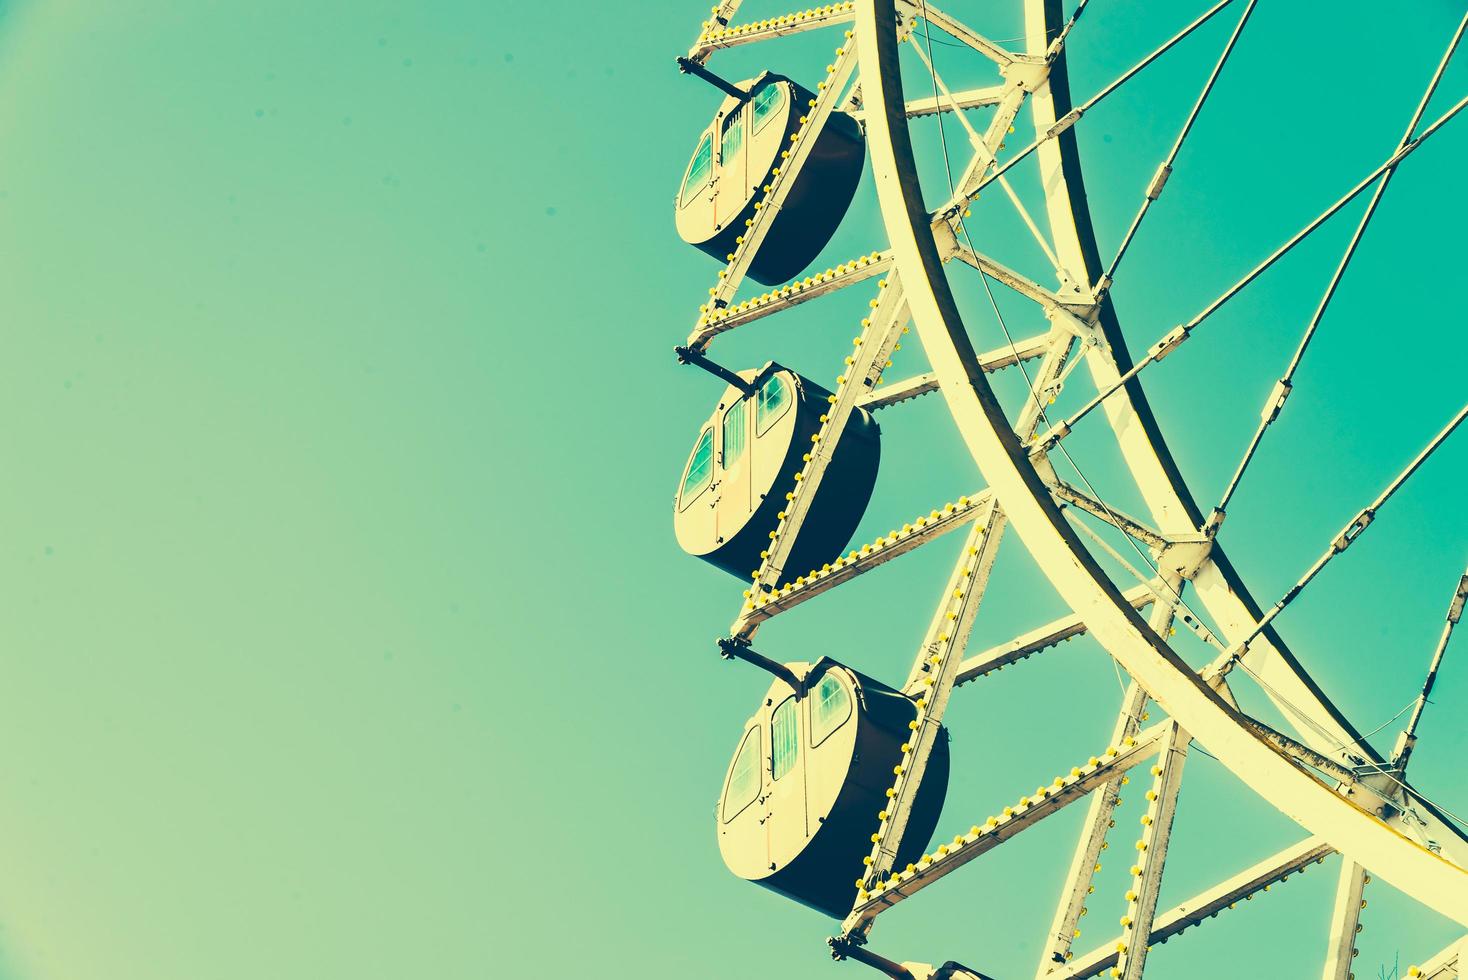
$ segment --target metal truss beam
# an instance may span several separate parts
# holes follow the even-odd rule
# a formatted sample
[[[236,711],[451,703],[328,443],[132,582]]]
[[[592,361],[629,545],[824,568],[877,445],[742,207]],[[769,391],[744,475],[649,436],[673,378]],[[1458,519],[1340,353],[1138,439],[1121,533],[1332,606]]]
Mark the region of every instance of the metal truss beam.
[[[1058,480],[1051,485],[1051,491],[1054,496],[1116,527],[1137,540],[1160,552],[1170,544],[1167,538],[1141,521],[1105,504],[1063,481]]]
[[[829,565],[802,575],[770,594],[751,595],[738,619],[731,625],[731,635],[741,639],[750,639],[761,623],[806,601],[973,521],[986,512],[985,507],[993,498],[986,492],[980,491],[922,516],[850,552]]]
[[[763,554],[750,597],[756,601],[763,594],[775,589],[784,574],[784,566],[841,437],[859,398],[871,392],[875,387],[908,319],[908,312],[901,285],[895,273],[878,282],[878,297],[872,300],[873,314],[862,320],[863,332],[856,340],[852,354],[847,357],[819,430],[812,438],[811,450],[804,455],[804,465],[794,474],[795,488],[787,494],[787,506],[779,514],[779,523],[771,535],[771,544]]]
[[[940,844],[936,854],[925,857],[912,868],[896,871],[855,908],[842,925],[843,937],[867,930],[878,915],[1050,816],[1154,755],[1166,727],[1160,724],[1144,731],[1070,771],[1070,775],[1057,777],[1051,784],[1037,789],[1034,796],[1021,797],[1019,802],[956,838],[953,844]]]
[[[1152,769],[1154,783],[1146,795],[1150,805],[1142,818],[1143,834],[1136,844],[1137,852],[1136,863],[1132,867],[1132,885],[1127,893],[1128,911],[1122,918],[1122,937],[1117,946],[1119,973],[1124,980],[1141,980],[1149,947],[1155,913],[1190,737],[1174,720],[1169,725],[1159,750],[1159,757]]]
[[[940,242],[948,246],[946,250],[950,256],[984,273],[1046,309],[1066,307],[1067,303],[1055,292],[1040,285],[1031,279],[984,254],[976,252],[967,245],[956,240],[944,242],[944,238],[952,235],[950,228],[946,236],[942,229],[948,227],[946,223],[940,223],[942,227],[933,229]]]
[[[903,761],[894,769],[895,781],[888,791],[889,805],[876,816],[879,822],[873,837],[873,846],[855,903],[858,908],[892,869],[932,749],[942,732],[941,725],[962,655],[984,595],[1005,525],[1004,513],[991,501],[984,507],[985,515],[974,524],[946,587],[903,689],[916,703],[917,717],[909,726],[913,733],[903,745]],[[849,930],[842,938],[851,938]]]
[[[993,646],[967,658],[961,663],[956,684],[962,684],[972,681],[1062,642],[1084,634],[1087,628],[1081,618],[1072,614],[1058,619],[1020,635],[1005,643]],[[1141,585],[1125,592],[1124,597],[1137,609],[1145,608],[1155,601],[1155,592],[1158,587]]]
[[[1408,978],[1421,978],[1421,980],[1458,980],[1463,972],[1463,967],[1468,964],[1468,935],[1448,947],[1422,965],[1409,967],[1405,975]]]
[[[695,350],[703,350],[720,334],[836,291],[886,272],[890,267],[890,258],[880,252],[873,252],[795,281],[776,289],[720,309],[712,309],[700,320],[700,324],[688,337],[687,346]]]
[[[1332,928],[1322,976],[1324,980],[1351,980],[1354,958],[1358,952],[1355,943],[1356,936],[1361,930],[1359,919],[1364,906],[1363,895],[1365,885],[1369,879],[1364,868],[1346,857],[1342,862],[1331,920]]]
[[[1319,838],[1311,837],[1287,848],[1230,878],[1194,896],[1155,919],[1149,941],[1149,945],[1157,945],[1208,919],[1280,881],[1333,853],[1333,848]],[[1064,968],[1049,974],[1050,980],[1079,980],[1099,975],[1115,967],[1119,956],[1116,944],[1122,940],[1117,937],[1074,959]]]
[[[1121,778],[1111,781],[1091,798],[1086,820],[1083,826],[1037,972],[1037,977],[1042,977],[1070,957],[1074,939],[1079,938],[1079,920],[1085,914],[1087,896],[1094,892],[1093,877],[1102,868],[1100,860],[1120,797]],[[1145,720],[1148,697],[1144,689],[1134,681],[1128,687],[1113,731],[1112,742],[1116,744],[1136,734],[1141,721]],[[1148,622],[1159,635],[1167,635],[1175,610],[1175,601],[1158,600]],[[1175,596],[1180,581],[1164,580],[1155,596],[1162,596],[1169,588]],[[1148,586],[1147,590],[1149,599],[1155,595]]]
[[[710,299],[701,309],[694,331],[704,324],[709,315],[727,305],[738,290],[794,183],[792,175],[800,171],[811,154],[819,133],[829,118],[856,66],[857,58],[854,44],[849,41],[840,48],[823,81],[818,83],[814,106],[803,115],[804,122],[791,137],[790,147],[780,152],[780,163],[764,197],[756,202],[754,217],[747,219],[745,231],[739,236],[727,265],[709,292]]]
[[[1084,615],[1092,633],[1165,710],[1256,791],[1267,796],[1279,810],[1371,866],[1442,914],[1468,923],[1468,876],[1302,771],[1241,723],[1238,713],[1156,637],[1120,594],[1062,517],[1016,439],[1008,419],[978,365],[971,342],[943,270],[922,195],[906,121],[891,0],[858,0],[858,40],[863,62],[863,89],[868,111],[868,142],[878,199],[917,330],[959,432],[1014,529],[1068,605]],[[1033,40],[1045,25],[1038,0],[1029,0],[1028,26]],[[1064,180],[1046,172],[1044,185],[1052,200],[1065,196]]]
[[[1009,51],[930,4],[923,3],[922,14],[929,23],[970,47],[1003,68],[1024,58]],[[917,13],[917,5],[907,1],[904,5],[911,13]]]
[[[849,22],[854,18],[854,2],[843,2],[790,13],[739,25],[727,24],[727,17],[732,16],[732,12],[721,21],[718,17],[705,22],[698,40],[688,53],[688,58],[701,63],[705,62],[714,51],[796,34]]]
[[[1053,342],[1052,336],[1047,333],[1020,340],[1012,347],[997,348],[980,355],[980,368],[989,374],[1044,355],[1048,352]],[[858,403],[861,407],[874,410],[888,407],[938,390],[937,376],[930,372],[926,372],[887,386],[880,392],[874,391]]]
[[[1002,85],[973,88],[951,93],[951,98],[928,96],[907,100],[906,111],[908,118],[922,117],[952,111],[956,107],[960,110],[995,105],[999,103],[1006,88]]]

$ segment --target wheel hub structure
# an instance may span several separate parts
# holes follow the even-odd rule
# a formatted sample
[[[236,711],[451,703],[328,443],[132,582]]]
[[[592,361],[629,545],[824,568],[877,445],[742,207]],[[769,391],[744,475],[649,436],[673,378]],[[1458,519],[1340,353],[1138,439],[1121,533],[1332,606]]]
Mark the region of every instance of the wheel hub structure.
[[[1327,546],[1294,587],[1268,608],[1256,600],[1224,553],[1226,505],[1291,391],[1293,374],[1387,186],[1406,159],[1468,104],[1464,98],[1436,118],[1425,112],[1464,31],[1459,22],[1397,148],[1370,174],[1193,318],[1163,335],[1138,358],[1128,350],[1110,294],[1121,264],[1246,26],[1258,0],[1220,1],[1085,102],[1071,94],[1066,49],[1084,36],[1087,1],[1021,0],[1025,33],[1014,50],[923,0],[853,0],[762,19],[738,20],[739,0],[715,6],[679,67],[720,87],[727,98],[690,164],[678,197],[684,239],[728,242],[722,266],[677,356],[730,384],[715,420],[749,399],[748,422],[711,424],[684,472],[678,520],[702,521],[735,491],[753,495],[738,554],[750,578],[720,652],[774,673],[791,704],[760,709],[726,778],[719,834],[756,841],[765,822],[790,836],[768,844],[769,854],[795,852],[815,839],[799,870],[846,881],[851,903],[830,943],[833,956],[861,961],[893,977],[984,977],[981,950],[930,950],[929,965],[878,954],[872,932],[882,914],[1073,803],[1085,803],[1085,817],[1035,977],[1142,976],[1149,949],[1314,863],[1341,855],[1323,976],[1348,980],[1368,881],[1375,875],[1447,919],[1468,928],[1468,841],[1456,818],[1407,777],[1417,724],[1468,592],[1468,574],[1440,586],[1449,608],[1423,689],[1390,757],[1374,750],[1290,650],[1273,622],[1326,565],[1339,558],[1468,415],[1466,405]],[[931,756],[947,771],[945,719],[956,688],[1081,633],[1090,635],[1130,677],[1108,745],[930,853],[907,830]],[[1168,448],[1137,376],[1167,357],[1219,309],[1352,200],[1368,204],[1221,500],[1201,508]],[[794,650],[782,659],[754,641],[762,623],[961,528],[967,537],[904,683],[890,691],[912,702],[905,733],[823,769],[814,741],[845,716],[825,661]],[[943,400],[984,486],[861,546],[808,569],[789,562],[812,554],[846,478],[835,451],[883,412],[934,392]],[[1152,178],[1115,258],[1103,259],[1093,231],[1075,131],[1088,111],[1220,15],[1234,25],[1171,148]],[[743,468],[765,473],[764,414],[777,409],[761,375],[720,365],[712,353],[720,335],[852,287],[873,295],[817,421],[799,432],[807,447],[779,446],[780,473],[751,485]],[[1301,840],[1169,910],[1158,899],[1185,763],[1198,746],[1302,830]],[[751,266],[796,224],[777,220],[789,201],[817,201],[823,131],[860,122],[887,245],[761,293],[740,297]],[[718,52],[814,30],[838,39],[834,57],[789,116],[777,156],[763,126],[766,99],[723,80],[711,66]],[[966,650],[1002,540],[1023,548],[1071,612],[981,653]],[[1074,948],[1124,780],[1142,781],[1147,802],[1117,935],[1094,949]],[[982,250],[966,222],[981,191],[997,198],[1055,275],[1045,284]],[[1148,516],[1128,516],[1087,480],[1073,432],[1107,430]],[[860,834],[795,820],[796,778],[836,799],[885,799]],[[947,187],[920,178],[913,119],[937,115]],[[1038,336],[1011,336],[992,283],[1035,305],[1049,326]],[[988,299],[968,316],[998,320],[1006,342],[987,352],[974,344],[955,288]],[[993,73],[992,84],[954,90],[934,62],[935,33],[948,66],[961,56]],[[882,377],[909,329],[918,337],[930,370],[895,382]],[[1285,722],[1277,729],[1241,710],[1233,685],[1255,685]],[[1005,410],[990,375],[1017,367],[1026,390],[1018,410]],[[1459,944],[1452,945],[1407,975],[1458,977]],[[1206,666],[1192,667],[1169,640],[1179,629],[1212,649]],[[827,226],[802,218],[806,237],[825,242],[847,209],[842,190]],[[740,852],[758,875],[785,876],[781,863]],[[727,199],[738,200],[737,224],[706,227]],[[760,139],[758,174],[739,155]],[[968,160],[949,166],[952,133]],[[1031,135],[1015,136],[1027,107]],[[765,754],[757,772],[748,745]],[[1167,716],[1148,725],[1152,704]]]

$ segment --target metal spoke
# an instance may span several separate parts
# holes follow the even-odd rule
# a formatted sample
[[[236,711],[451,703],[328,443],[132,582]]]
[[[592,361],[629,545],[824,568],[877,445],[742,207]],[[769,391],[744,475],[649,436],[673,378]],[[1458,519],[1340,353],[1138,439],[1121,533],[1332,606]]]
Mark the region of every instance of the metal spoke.
[[[1258,0],[1250,0],[1226,44],[1170,150],[1146,189],[1143,202],[1133,219],[1110,265],[1097,283],[1097,291],[1104,291],[1110,288],[1116,272],[1150,206],[1159,196],[1172,171],[1174,162],[1225,65],[1254,9]]]
[[[1235,491],[1269,426],[1277,419],[1292,388],[1292,379],[1319,324],[1343,277],[1395,171],[1395,166],[1383,172],[1348,244],[1307,325],[1291,361],[1266,400],[1258,425],[1210,519],[1216,525],[1220,522]],[[1441,59],[1397,146],[1398,152],[1410,141],[1468,24],[1468,14],[1465,14]]]
[[[943,216],[952,216],[962,211],[987,184],[1000,177],[1015,165],[1025,159],[1041,145],[1054,139],[1074,125],[1085,112],[1093,108],[1127,81],[1135,76],[1229,5],[1235,0],[1222,0],[1119,76],[1090,99],[1057,121],[1053,127],[1005,162],[992,175],[976,175],[960,183],[952,199],[940,212]]]
[[[1416,741],[1416,730],[1432,690],[1448,644],[1454,629],[1460,620],[1468,597],[1468,571],[1464,572],[1458,583],[1446,613],[1444,625],[1433,654],[1423,686],[1414,705],[1408,724],[1399,737],[1393,756],[1392,764],[1401,774],[1405,772]]]
[[[1005,91],[1005,86],[986,86],[947,94],[942,97],[936,96],[926,96],[913,99],[907,101],[907,118],[916,118],[943,113],[998,104]]]
[[[997,44],[933,6],[923,1],[922,6],[922,15],[925,20],[951,36],[967,45],[1002,67],[1011,64],[1016,60],[1014,55]]]
[[[1133,379],[1148,365],[1162,360],[1188,338],[1192,331],[1368,187],[1385,172],[1394,168],[1468,105],[1466,96],[1441,116],[1420,135],[1402,147],[1348,192],[1185,324],[1175,327],[1149,348],[1148,353],[1107,388],[1066,419],[1054,426],[1033,444],[1031,452],[1040,453],[1052,448],[1071,431],[1077,422]]]
[[[1256,624],[1242,639],[1236,642],[1207,669],[1207,675],[1226,673],[1248,652],[1250,643],[1284,610],[1333,558],[1342,553],[1364,532],[1381,508],[1468,416],[1468,405],[1465,405],[1443,429],[1427,444],[1398,476],[1336,536],[1331,545],[1306,572]]]
[[[970,144],[977,154],[982,168],[997,164],[993,151],[988,145],[986,138],[979,135],[972,126],[934,66],[931,53],[931,40],[925,26],[925,39],[928,45],[927,52],[920,44],[911,46],[928,70],[934,86],[934,101],[938,100],[940,92],[968,134]],[[1062,268],[1053,248],[1041,231],[1008,180],[1000,177],[1000,185],[1012,203],[1022,221],[1063,282],[1069,278]],[[945,141],[945,167],[947,166]]]

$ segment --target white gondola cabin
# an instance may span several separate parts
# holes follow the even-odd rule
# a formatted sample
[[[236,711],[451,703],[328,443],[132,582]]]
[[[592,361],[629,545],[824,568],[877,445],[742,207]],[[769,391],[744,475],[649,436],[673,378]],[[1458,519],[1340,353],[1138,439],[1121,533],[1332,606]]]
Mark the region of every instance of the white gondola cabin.
[[[762,370],[738,372],[749,391],[730,385],[696,439],[680,481],[674,504],[674,527],[678,542],[685,551],[746,580],[758,568],[786,501],[785,494],[795,488],[794,474],[800,470],[831,393],[792,371],[770,361]],[[851,416],[784,567],[791,578],[835,560],[848,544],[870,500],[880,461],[880,429],[869,413],[859,409]]]
[[[825,657],[815,665],[800,663],[787,665],[802,682],[800,691],[781,678],[773,682],[755,715],[746,724],[729,767],[715,813],[719,847],[726,865],[737,875],[839,919],[849,911],[857,894],[853,882],[861,872],[893,780],[893,767],[904,760],[901,747],[917,714],[914,702],[900,692]],[[949,771],[947,730],[940,730],[897,854],[898,868],[920,859],[932,837],[946,793]]]
[[[771,182],[793,135],[815,94],[787,78],[766,72],[737,86],[748,94],[745,98],[727,97],[697,143],[675,201],[676,226],[683,240],[723,262],[735,249],[736,241],[756,212],[755,205]],[[747,274],[764,285],[777,284],[795,277],[811,263],[834,234],[854,196],[864,163],[865,145],[859,125],[846,113],[834,112],[822,128],[806,162],[797,173],[786,175],[793,183]]]

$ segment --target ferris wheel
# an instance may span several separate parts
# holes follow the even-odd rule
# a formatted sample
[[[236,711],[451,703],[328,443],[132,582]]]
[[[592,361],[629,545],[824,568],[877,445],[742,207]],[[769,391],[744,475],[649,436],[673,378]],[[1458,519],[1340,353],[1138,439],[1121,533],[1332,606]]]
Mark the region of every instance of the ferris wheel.
[[[852,0],[741,23],[736,0],[715,6],[679,67],[722,90],[723,102],[698,140],[674,201],[678,234],[720,266],[677,357],[716,376],[724,387],[678,479],[673,522],[682,548],[745,582],[720,652],[769,672],[772,682],[736,745],[714,814],[721,854],[733,873],[833,917],[832,956],[862,962],[893,978],[984,978],[983,964],[959,965],[959,951],[933,950],[931,965],[881,956],[871,938],[882,914],[907,900],[942,901],[929,887],[1072,804],[1084,804],[1085,820],[1035,968],[1036,978],[1142,977],[1149,949],[1336,854],[1340,861],[1323,976],[1350,979],[1367,883],[1376,875],[1435,912],[1468,928],[1468,831],[1408,775],[1419,721],[1468,594],[1468,575],[1438,584],[1447,608],[1436,649],[1422,652],[1427,678],[1390,755],[1377,752],[1290,650],[1273,623],[1324,568],[1343,554],[1468,416],[1468,405],[1446,419],[1401,472],[1367,501],[1277,602],[1258,602],[1225,554],[1227,507],[1292,391],[1294,376],[1395,171],[1466,106],[1466,97],[1435,117],[1426,110],[1468,23],[1465,15],[1435,65],[1422,66],[1423,92],[1397,145],[1353,187],[1191,318],[1158,336],[1140,357],[1129,352],[1110,293],[1117,273],[1249,21],[1257,0],[1222,0],[1087,99],[1070,92],[1066,55],[1088,1],[1023,0],[1024,38],[997,42],[925,0]],[[1245,446],[1219,448],[1240,459],[1221,497],[1200,503],[1175,460],[1139,381],[1273,265],[1354,200],[1367,203]],[[951,773],[945,716],[960,709],[955,689],[1085,633],[1129,674],[1110,738],[997,813],[962,816],[967,831],[933,844]],[[966,538],[905,679],[879,679],[836,659],[788,662],[755,641],[762,624],[957,530]],[[1085,114],[1217,16],[1234,24],[1112,257],[1102,256],[1093,230],[1075,129]],[[1185,762],[1199,746],[1302,829],[1298,842],[1246,868],[1221,868],[1218,883],[1171,908],[1158,904]],[[873,541],[850,544],[879,477],[882,413],[935,394],[945,405],[985,484],[950,502],[914,501],[914,517]],[[720,335],[853,287],[871,294],[857,334],[820,381],[774,361],[748,370],[720,363],[714,350]],[[979,652],[967,648],[1003,540],[1026,551],[1071,612]],[[1081,917],[1105,899],[1093,888],[1126,782],[1139,782],[1147,805],[1127,849],[1131,884],[1115,900],[1119,927],[1100,944],[1079,944]],[[771,72],[731,81],[709,66],[717,51],[811,31],[829,31],[835,55],[807,80]],[[810,268],[845,217],[869,157],[886,241],[820,272]],[[981,192],[1000,197],[1055,275],[1045,282],[1022,273],[966,222]],[[1073,432],[1109,439],[1147,512],[1135,517],[1086,477]],[[939,115],[971,156],[951,169],[942,127],[945,186],[923,189],[911,120]],[[994,75],[984,86],[951,88],[933,62],[934,34]],[[1468,976],[1468,936],[1437,954],[1425,949],[1409,977]],[[1036,335],[1012,334],[994,292],[1020,296],[1048,325]],[[883,377],[911,330],[931,369],[896,381]],[[1001,370],[1022,374],[1026,397],[1007,412],[989,379]],[[972,341],[964,316],[997,320],[1005,342],[986,351]],[[1273,705],[1275,725],[1243,711],[1234,689],[1245,684]],[[1206,666],[1194,668],[1174,649],[1179,631],[1210,649]],[[976,277],[985,305],[966,311],[954,287]],[[1040,195],[1020,193],[1014,167],[1037,168]],[[901,62],[926,81],[922,91],[905,91]]]

